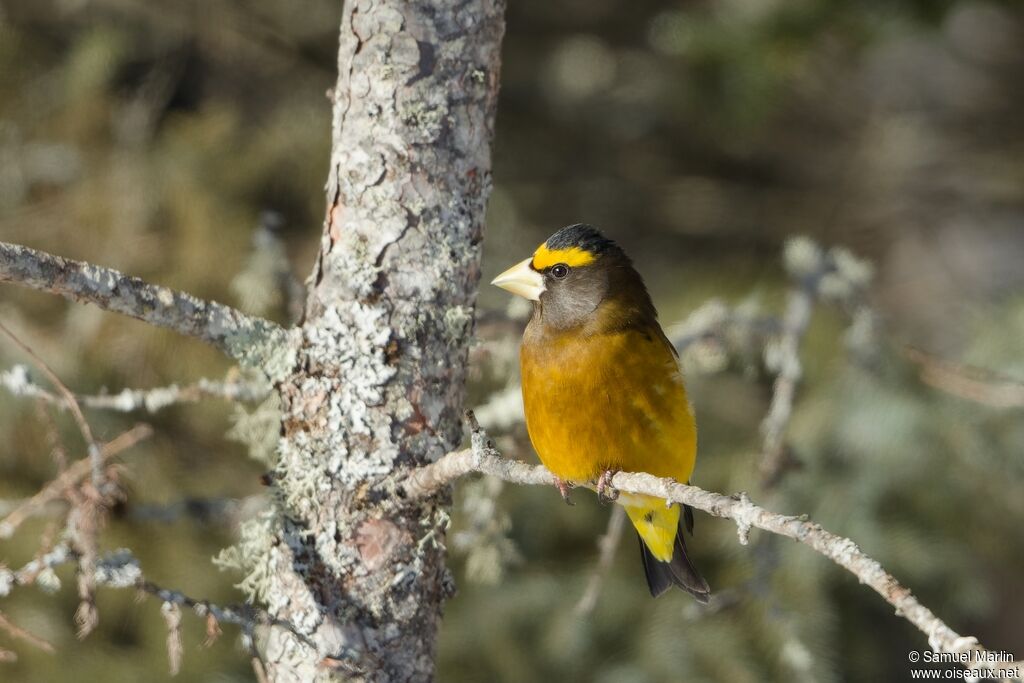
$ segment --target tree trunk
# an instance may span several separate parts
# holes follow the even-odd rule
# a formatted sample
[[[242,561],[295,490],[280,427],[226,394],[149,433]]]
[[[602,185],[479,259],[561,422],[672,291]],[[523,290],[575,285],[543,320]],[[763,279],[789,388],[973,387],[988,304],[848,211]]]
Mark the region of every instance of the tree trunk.
[[[371,485],[432,461],[460,444],[468,345],[472,335],[485,205],[490,188],[490,150],[498,87],[499,53],[504,24],[502,0],[349,0],[344,10],[340,34],[339,73],[334,99],[331,169],[327,185],[327,211],[320,252],[313,273],[294,373],[279,385],[284,414],[278,466],[272,478],[280,513],[272,525],[263,591],[271,615],[290,622],[307,640],[279,627],[271,630],[264,647],[270,680],[305,681],[340,675],[359,681],[432,681],[435,644],[443,600],[453,593],[453,580],[445,565],[445,501],[407,502],[368,495]]]

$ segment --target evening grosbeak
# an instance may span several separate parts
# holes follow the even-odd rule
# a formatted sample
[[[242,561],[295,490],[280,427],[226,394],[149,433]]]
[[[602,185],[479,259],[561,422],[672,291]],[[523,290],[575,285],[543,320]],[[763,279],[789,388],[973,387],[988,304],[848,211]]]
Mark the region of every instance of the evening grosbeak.
[[[680,371],[677,354],[658,322],[656,311],[642,279],[622,249],[590,225],[577,224],[559,230],[526,259],[495,278],[492,284],[534,302],[532,315],[523,337],[520,355],[523,400],[529,437],[543,464],[557,477],[559,490],[568,502],[567,483],[597,480],[598,494],[603,496],[615,471],[641,472],[688,482],[696,460],[696,425]],[[687,557],[683,527],[692,532],[692,511],[652,497],[622,493],[619,498],[639,536],[642,560],[650,593],[656,597],[675,585],[706,603],[711,590]]]

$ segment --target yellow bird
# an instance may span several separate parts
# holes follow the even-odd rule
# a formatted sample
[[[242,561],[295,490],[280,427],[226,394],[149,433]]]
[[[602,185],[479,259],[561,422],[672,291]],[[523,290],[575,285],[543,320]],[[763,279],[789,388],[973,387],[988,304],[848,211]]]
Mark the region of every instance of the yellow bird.
[[[558,488],[568,503],[568,482],[597,481],[598,492],[603,498],[616,471],[644,472],[687,482],[694,468],[696,452],[696,425],[674,349],[657,320],[657,313],[641,277],[621,248],[590,225],[577,224],[559,230],[526,259],[495,278],[492,284],[533,301],[533,314],[524,334],[520,355],[524,407],[529,437],[543,464],[559,479]],[[693,517],[689,507],[667,507],[663,499],[621,493],[618,499],[638,532],[643,563],[650,593],[657,597],[675,584],[702,602],[707,601],[711,590],[687,557],[683,527],[692,532]]]

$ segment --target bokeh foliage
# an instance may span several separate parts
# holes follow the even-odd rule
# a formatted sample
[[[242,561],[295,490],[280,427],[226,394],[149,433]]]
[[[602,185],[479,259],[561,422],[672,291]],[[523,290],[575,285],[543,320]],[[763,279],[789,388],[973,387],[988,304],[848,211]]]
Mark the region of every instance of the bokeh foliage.
[[[804,344],[804,378],[789,436],[802,465],[771,492],[761,489],[754,460],[770,385],[760,364],[735,362],[712,374],[693,367],[690,382],[702,433],[696,483],[721,491],[745,490],[770,509],[804,514],[859,542],[954,627],[1024,658],[1021,612],[1023,412],[979,406],[925,387],[898,351],[905,343],[1024,380],[1024,120],[1018,115],[1024,100],[1024,15],[1015,2],[708,1],[514,0],[510,7],[484,271],[493,274],[560,225],[583,220],[600,225],[626,246],[647,278],[667,324],[715,297],[773,316],[782,310],[788,281],[781,263],[782,242],[793,233],[847,246],[876,265],[871,299],[885,330],[869,361],[846,343],[849,320],[837,307],[819,306]],[[9,0],[0,3],[0,238],[95,262],[236,305],[270,304],[266,315],[287,321],[286,307],[249,276],[253,230],[265,209],[282,215],[279,234],[300,277],[308,271],[320,230],[339,4],[320,0],[294,5],[277,1]],[[452,534],[470,533],[452,557],[461,592],[448,604],[440,649],[441,681],[906,680],[906,650],[925,648],[924,639],[853,579],[803,547],[754,533],[749,548],[738,545],[733,526],[698,514],[694,555],[725,604],[706,614],[680,594],[649,600],[631,538],[624,539],[593,616],[581,620],[572,611],[592,568],[608,511],[582,492],[570,510],[551,491],[499,486],[496,518],[480,511],[496,488],[474,483],[458,490]],[[233,411],[214,401],[147,416],[89,415],[101,439],[145,418],[158,435],[126,457],[130,500],[104,536],[107,548],[130,545],[153,580],[219,601],[239,600],[235,575],[217,572],[208,559],[234,539],[234,528],[184,521],[164,525],[132,518],[132,506],[194,497],[255,495],[263,467],[225,436]],[[227,373],[227,362],[201,344],[47,296],[3,287],[0,314],[77,391],[182,382]],[[164,630],[157,604],[101,590],[99,631],[80,644],[74,637],[74,596],[68,574],[58,599],[24,589],[0,606],[8,616],[58,645],[56,658],[6,641],[22,658],[0,670],[3,680],[50,681],[73,675],[83,681],[157,680],[165,675]],[[0,499],[29,495],[53,474],[46,433],[35,404],[0,395]],[[186,614],[184,680],[249,680],[252,674],[232,632],[206,651],[202,624]],[[47,523],[39,520],[0,547],[0,560],[13,566],[30,558]],[[507,362],[489,366],[483,353],[473,402],[507,384]],[[509,455],[532,458],[520,427],[501,438]],[[82,451],[70,420],[57,418],[72,456]],[[484,289],[480,300],[486,309],[504,309],[504,295]],[[0,348],[3,366],[26,360],[6,344]]]

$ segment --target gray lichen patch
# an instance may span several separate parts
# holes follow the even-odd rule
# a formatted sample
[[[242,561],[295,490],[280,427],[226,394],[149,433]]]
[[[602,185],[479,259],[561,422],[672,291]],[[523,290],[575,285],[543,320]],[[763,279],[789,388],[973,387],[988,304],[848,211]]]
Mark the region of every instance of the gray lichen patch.
[[[396,369],[387,363],[385,357],[386,346],[391,335],[388,312],[382,305],[375,306],[354,302],[347,302],[326,309],[325,313],[304,328],[305,341],[304,354],[308,365],[324,376],[318,389],[325,393],[324,417],[336,437],[341,438],[337,429],[344,421],[347,432],[369,436],[372,432],[367,407],[379,405],[384,399],[383,387],[396,375]],[[324,434],[328,439],[333,434]]]
[[[229,438],[245,445],[249,452],[250,457],[270,467],[276,465],[276,456],[281,420],[281,403],[278,395],[272,394],[252,410],[239,406],[235,406],[231,419],[233,423],[227,434]]]
[[[443,100],[435,103],[427,101],[418,100],[403,103],[399,112],[402,122],[415,133],[415,142],[422,144],[429,143],[439,139],[445,128],[450,122],[446,104]]]
[[[245,521],[240,525],[239,540],[233,545],[221,551],[213,560],[214,564],[223,569],[235,570],[242,573],[243,577],[236,587],[243,591],[250,600],[266,601],[271,595],[272,583],[271,579],[276,563],[275,555],[278,535],[280,530],[279,515],[275,510],[269,509],[254,518]]]

